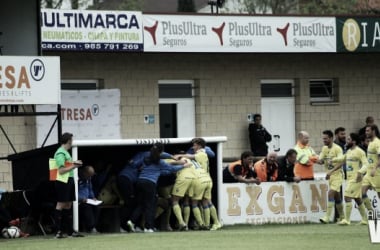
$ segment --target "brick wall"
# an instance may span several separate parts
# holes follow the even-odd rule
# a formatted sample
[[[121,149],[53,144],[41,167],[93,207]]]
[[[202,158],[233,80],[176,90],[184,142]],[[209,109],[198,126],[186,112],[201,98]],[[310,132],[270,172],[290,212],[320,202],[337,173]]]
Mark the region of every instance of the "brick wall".
[[[20,152],[34,148],[35,148],[36,144],[35,131],[35,117],[0,117],[0,123],[3,127],[14,146],[17,152]],[[10,162],[6,160],[0,160],[0,188],[8,190],[12,190],[12,171]],[[13,151],[11,147],[3,134],[0,131],[0,157],[5,157],[10,154],[13,154]]]
[[[311,135],[311,144],[318,152],[322,146],[321,131],[325,129],[334,129],[338,126],[345,126],[349,131],[356,130],[362,126],[366,115],[373,115],[380,123],[380,111],[377,105],[380,101],[380,90],[376,83],[380,77],[380,71],[376,69],[380,58],[380,54],[235,54],[158,54],[116,53],[112,54],[102,53],[46,53],[46,55],[61,55],[62,79],[104,79],[105,88],[121,88],[122,138],[151,137],[159,137],[158,80],[169,79],[195,79],[196,131],[198,136],[227,135],[228,141],[223,148],[226,157],[239,156],[242,151],[249,148],[246,115],[253,112],[260,112],[260,79],[296,79],[296,130],[308,130]],[[312,78],[338,78],[340,87],[339,105],[331,106],[311,106],[309,102],[308,80]],[[156,123],[148,125],[143,123],[143,114],[156,114]],[[18,144],[22,145],[26,143],[20,135]],[[31,134],[34,141],[34,128],[27,130]],[[2,137],[0,145],[5,145]]]

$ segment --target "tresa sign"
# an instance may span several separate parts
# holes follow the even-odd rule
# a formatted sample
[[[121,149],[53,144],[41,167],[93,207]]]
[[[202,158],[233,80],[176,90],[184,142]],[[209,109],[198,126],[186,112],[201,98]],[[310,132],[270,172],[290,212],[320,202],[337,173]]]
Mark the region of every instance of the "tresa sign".
[[[41,30],[42,50],[49,50],[84,51],[143,51],[143,46],[142,21],[142,16],[141,12],[117,11],[97,11],[75,10],[65,10],[45,9],[41,11]]]
[[[60,64],[59,57],[32,57],[10,56],[0,56],[0,104],[60,104],[61,100],[60,91]]]
[[[380,18],[356,18],[349,17],[345,18],[336,18],[337,34],[337,52],[380,52]]]

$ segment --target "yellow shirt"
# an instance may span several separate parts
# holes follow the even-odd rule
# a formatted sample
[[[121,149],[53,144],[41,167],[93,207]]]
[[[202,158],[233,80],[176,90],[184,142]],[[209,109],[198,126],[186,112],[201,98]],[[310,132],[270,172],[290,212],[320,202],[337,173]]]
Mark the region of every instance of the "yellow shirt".
[[[368,166],[368,161],[365,153],[362,149],[357,146],[353,149],[349,149],[346,153],[346,154],[338,158],[333,159],[333,162],[338,162],[343,163],[345,160],[346,164],[347,180],[352,180],[356,179],[358,171],[359,172],[360,172]]]
[[[376,137],[369,143],[367,151],[368,164],[369,162],[368,168],[363,169],[363,171],[370,171],[375,168],[376,168],[379,162],[380,148],[380,139]],[[376,174],[376,175],[380,175],[380,171],[378,168]]]
[[[200,168],[196,169],[196,171],[197,177],[200,183],[212,181],[212,180],[209,173],[205,170],[203,168]]]
[[[197,151],[195,155],[194,154],[195,161],[197,161],[203,169],[209,172],[209,162],[207,154],[206,155],[205,150],[201,149],[202,150]]]
[[[335,159],[333,158],[338,158],[343,156],[343,152],[340,146],[334,143],[333,143],[330,149],[328,146],[323,146],[319,157],[320,160],[323,160],[325,169],[326,173],[327,172],[331,170],[340,164],[342,163],[335,163],[329,164],[329,161]],[[336,175],[342,176],[342,168],[340,168],[332,173],[332,177],[334,175]]]
[[[196,167],[192,161],[188,159],[184,159],[189,163],[193,163],[192,164],[190,167],[184,168],[177,172],[177,179],[193,179],[197,177],[196,171]]]

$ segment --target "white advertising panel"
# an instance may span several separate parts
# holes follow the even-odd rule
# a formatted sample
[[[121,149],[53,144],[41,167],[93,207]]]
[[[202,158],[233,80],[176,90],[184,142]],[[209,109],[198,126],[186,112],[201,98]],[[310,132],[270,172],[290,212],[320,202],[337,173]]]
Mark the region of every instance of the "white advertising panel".
[[[42,50],[49,50],[87,51],[142,51],[143,47],[142,20],[142,16],[141,12],[123,11],[108,11],[72,10],[42,9],[41,12],[41,32]]]
[[[103,139],[121,139],[120,128],[120,89],[105,89],[103,90],[69,91],[62,91],[62,127],[63,132],[69,132],[74,134],[74,140]],[[55,118],[55,117],[40,116],[36,118],[37,127],[37,146],[41,146]],[[49,145],[57,143],[57,127],[56,125],[45,145]],[[38,105],[36,111],[55,111],[56,107],[45,105]]]
[[[319,218],[324,217],[327,207],[328,182],[321,180],[318,181],[304,181],[297,184],[293,183],[280,182],[262,183],[259,185],[248,185],[240,183],[232,184],[222,184],[218,191],[221,192],[221,198],[219,212],[221,219],[225,225],[240,224],[255,224],[255,225],[272,223],[279,224],[319,222]],[[377,209],[378,203],[376,192],[370,190],[368,195],[372,200],[372,205]],[[352,221],[360,221],[360,216],[358,211],[354,205],[351,217]]]
[[[334,17],[288,17],[246,16],[211,16],[189,15],[143,15],[144,31],[144,51],[155,52],[281,52],[336,52],[336,26]]]
[[[14,105],[18,104],[22,105],[27,104],[60,104],[61,100],[60,89],[60,61],[59,57],[35,57],[13,56],[0,56],[0,104],[9,104]]]

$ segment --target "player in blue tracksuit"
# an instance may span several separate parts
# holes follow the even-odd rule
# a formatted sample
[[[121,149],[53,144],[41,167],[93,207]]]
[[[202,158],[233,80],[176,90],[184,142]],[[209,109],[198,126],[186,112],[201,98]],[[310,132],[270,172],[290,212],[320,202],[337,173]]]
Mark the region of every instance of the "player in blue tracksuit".
[[[124,207],[121,213],[121,217],[120,219],[122,228],[126,229],[125,224],[128,220],[136,206],[136,197],[135,188],[139,175],[142,166],[145,158],[149,157],[150,153],[148,150],[144,152],[140,152],[136,154],[120,172],[117,181],[118,188],[122,195],[124,200]],[[160,156],[161,159],[165,159],[172,158],[172,155],[165,152],[162,152]]]
[[[155,144],[151,149],[149,156],[144,158],[143,165],[136,184],[137,202],[137,207],[133,212],[131,218],[127,224],[130,230],[134,232],[135,226],[133,225],[137,222],[141,215],[145,215],[145,232],[153,232],[154,225],[154,221],[156,206],[156,196],[157,182],[160,175],[168,175],[172,173],[176,172],[180,170],[185,166],[181,165],[171,165],[164,162],[160,157],[163,150],[162,144]],[[177,162],[177,164],[183,163],[185,162]]]

